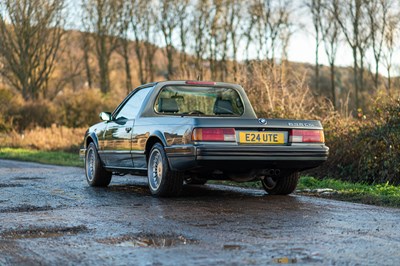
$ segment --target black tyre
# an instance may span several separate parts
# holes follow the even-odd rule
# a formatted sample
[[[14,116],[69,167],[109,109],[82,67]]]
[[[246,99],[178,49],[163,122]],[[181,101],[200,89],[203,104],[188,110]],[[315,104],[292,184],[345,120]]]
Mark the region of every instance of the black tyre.
[[[272,195],[286,195],[292,193],[296,188],[299,178],[299,174],[298,172],[294,172],[289,175],[285,176],[277,177],[265,177],[265,178],[261,180],[262,185],[265,191]]]
[[[183,185],[183,173],[175,171],[170,170],[166,154],[163,147],[160,143],[155,143],[151,150],[150,155],[148,161],[148,182],[149,188],[153,196],[160,197],[164,197],[177,196],[181,193]]]
[[[101,187],[105,187],[109,185],[112,177],[112,173],[105,170],[102,165],[99,157],[97,149],[94,143],[90,143],[86,151],[85,162],[85,166],[86,180],[90,186]]]

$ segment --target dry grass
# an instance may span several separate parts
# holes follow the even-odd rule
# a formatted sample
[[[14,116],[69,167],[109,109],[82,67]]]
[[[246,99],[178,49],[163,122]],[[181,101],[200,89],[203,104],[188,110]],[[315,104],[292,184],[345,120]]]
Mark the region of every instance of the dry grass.
[[[76,152],[79,148],[81,146],[86,128],[75,128],[73,129],[61,126],[52,125],[50,128],[43,128],[37,127],[22,133],[18,133],[14,131],[7,133],[0,133],[0,147],[25,148],[48,151],[53,151],[58,150]]]
[[[240,72],[239,81],[246,90],[249,98],[252,103],[253,107],[258,115],[263,117],[305,119],[321,119],[331,114],[333,110],[331,103],[324,98],[313,95],[306,82],[307,72],[297,74],[289,71],[285,62],[273,65],[267,62],[252,62],[250,66]]]

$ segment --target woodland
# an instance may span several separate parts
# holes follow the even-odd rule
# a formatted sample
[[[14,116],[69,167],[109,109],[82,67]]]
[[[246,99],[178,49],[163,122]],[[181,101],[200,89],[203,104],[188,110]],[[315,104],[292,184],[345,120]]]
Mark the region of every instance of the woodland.
[[[164,80],[208,80],[238,83],[244,87],[259,117],[276,118],[319,119],[324,125],[326,141],[330,149],[329,160],[322,166],[308,173],[319,178],[330,177],[348,181],[400,184],[400,90],[398,54],[400,46],[400,4],[393,0],[303,0],[299,1],[279,0],[77,0],[0,0],[0,147],[26,147],[43,150],[63,150],[75,152],[81,144],[83,134],[88,125],[99,122],[98,114],[102,111],[111,111],[136,86],[150,82]],[[293,35],[299,31],[312,37],[309,46],[315,50],[315,63],[300,63],[289,60],[288,51]],[[341,49],[345,49],[352,58],[352,65],[339,67]],[[327,58],[328,64],[321,65],[321,57]]]

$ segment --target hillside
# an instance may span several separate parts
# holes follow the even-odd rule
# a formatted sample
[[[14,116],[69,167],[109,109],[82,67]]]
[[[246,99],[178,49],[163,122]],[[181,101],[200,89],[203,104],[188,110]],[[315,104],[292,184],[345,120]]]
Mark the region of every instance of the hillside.
[[[56,65],[48,84],[48,89],[44,98],[37,102],[25,103],[5,80],[0,80],[0,94],[3,95],[0,107],[2,114],[0,121],[3,125],[7,123],[20,129],[33,125],[47,126],[55,122],[72,127],[85,126],[97,120],[97,113],[104,109],[111,110],[128,92],[126,81],[125,64],[120,47],[112,53],[109,67],[110,73],[110,93],[102,95],[99,90],[99,69],[93,41],[88,48],[87,61],[85,61],[84,38],[88,34],[78,31],[67,31],[61,44],[62,50],[57,59]],[[202,72],[198,72],[199,67],[194,55],[181,53],[176,50],[173,58],[174,74],[173,79],[195,79],[200,76],[205,80],[211,80],[233,82],[238,82],[246,89],[256,111],[261,115],[272,115],[282,117],[299,117],[305,115],[312,118],[324,116],[325,105],[332,102],[332,97],[330,83],[330,68],[322,65],[320,69],[319,90],[315,86],[315,74],[313,65],[304,63],[290,62],[274,63],[265,61],[235,62],[228,60],[202,60],[200,68]],[[337,67],[336,72],[336,109],[345,115],[350,114],[354,108],[352,86],[352,67]],[[154,52],[150,69],[147,62],[142,62],[143,76],[145,82],[163,80],[167,79],[167,70],[168,60],[166,56],[165,49],[155,45],[141,42],[140,47],[143,52],[141,56],[146,57],[146,49],[151,48]],[[132,89],[141,84],[135,42],[129,41],[128,49]],[[370,73],[366,71],[366,87],[361,91],[362,107],[369,106],[375,92]],[[25,117],[26,112],[36,114],[37,118]],[[385,77],[381,77],[382,89],[386,81]],[[306,96],[310,99],[305,102],[301,99]],[[91,77],[91,82],[88,81],[88,70]],[[14,98],[10,105],[9,97]],[[363,112],[368,112],[368,108],[364,108]]]

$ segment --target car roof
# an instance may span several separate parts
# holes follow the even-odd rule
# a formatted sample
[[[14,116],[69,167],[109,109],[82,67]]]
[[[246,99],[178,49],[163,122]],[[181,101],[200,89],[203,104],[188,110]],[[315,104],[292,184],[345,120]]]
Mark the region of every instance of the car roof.
[[[222,82],[212,81],[207,81],[201,80],[203,81],[195,80],[167,80],[165,81],[160,81],[144,84],[138,87],[138,88],[151,86],[160,85],[191,85],[208,86],[206,85],[213,86],[239,86],[240,88],[240,85],[235,83]]]

